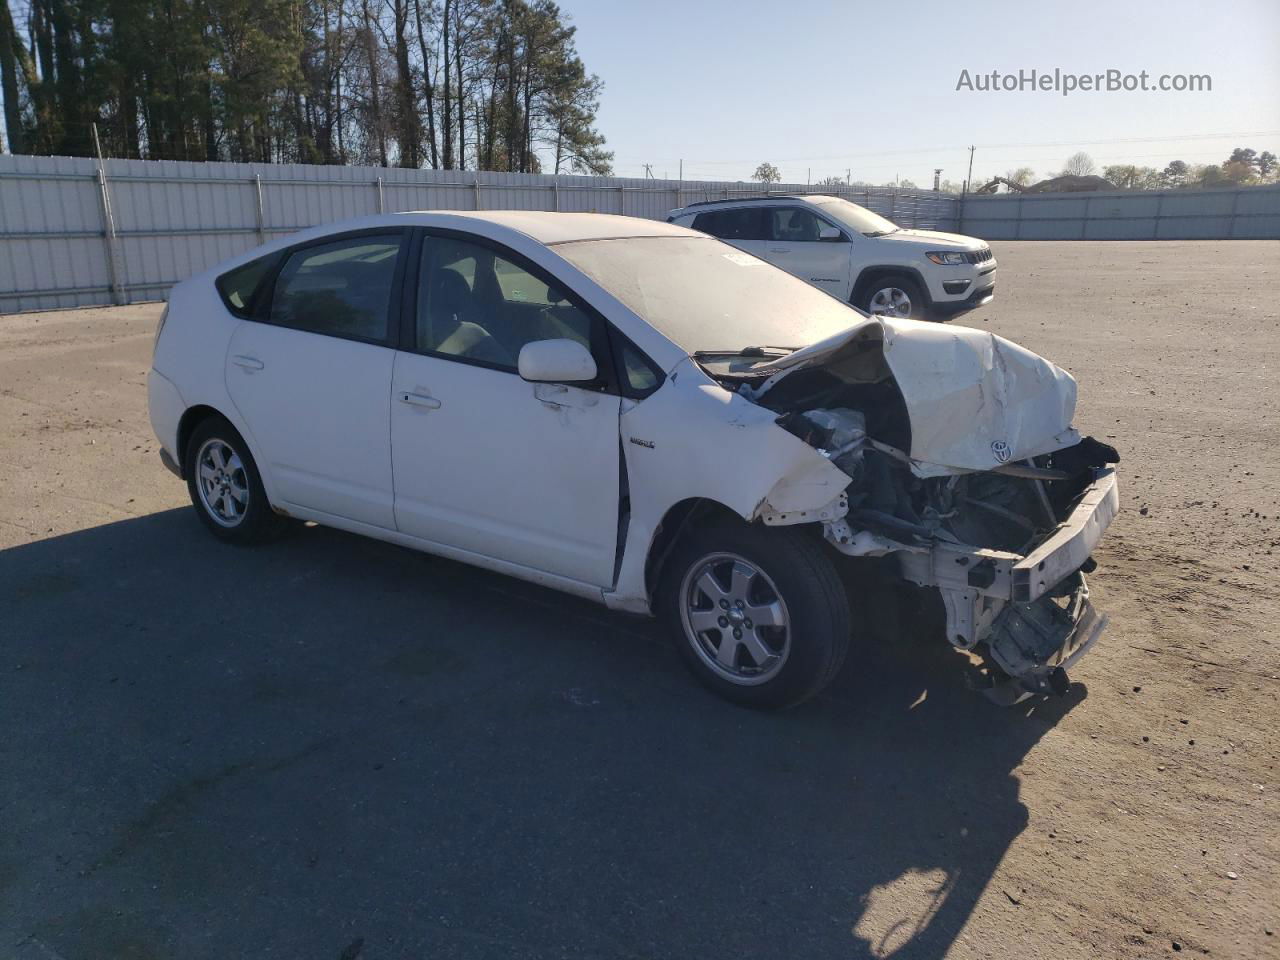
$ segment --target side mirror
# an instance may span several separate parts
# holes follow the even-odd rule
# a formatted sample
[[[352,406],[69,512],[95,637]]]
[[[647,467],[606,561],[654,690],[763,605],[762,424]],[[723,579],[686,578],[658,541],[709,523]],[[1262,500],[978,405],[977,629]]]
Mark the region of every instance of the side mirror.
[[[526,343],[521,349],[518,359],[518,373],[524,380],[532,382],[546,382],[569,383],[595,380],[598,373],[596,363],[587,348],[577,341],[569,339],[550,339]]]
[[[826,242],[837,242],[844,239],[843,232],[837,227],[830,225],[822,225],[819,229],[819,240]]]

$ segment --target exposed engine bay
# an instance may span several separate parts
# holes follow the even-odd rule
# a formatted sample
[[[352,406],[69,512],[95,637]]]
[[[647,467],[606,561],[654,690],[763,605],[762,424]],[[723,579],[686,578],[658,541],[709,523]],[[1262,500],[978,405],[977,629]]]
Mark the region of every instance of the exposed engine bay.
[[[1075,401],[1074,380],[1032,353],[981,331],[938,331],[955,339],[952,368],[928,371],[937,402],[949,405],[941,417],[967,431],[961,438],[938,430],[934,417],[921,429],[923,405],[904,396],[904,379],[892,364],[893,323],[873,320],[843,342],[815,352],[810,362],[793,362],[795,354],[700,357],[700,363],[721,385],[778,414],[776,424],[811,446],[851,479],[837,501],[810,515],[779,512],[764,504],[759,517],[768,525],[821,521],[826,539],[845,555],[889,557],[906,581],[939,589],[946,612],[948,640],[976,660],[975,675],[992,700],[1013,703],[1033,693],[1066,693],[1066,671],[1095,641],[1107,621],[1090,606],[1084,575],[1095,567],[1090,553],[1119,506],[1113,466],[1120,459],[1115,448],[1089,437],[1081,439],[1069,425]],[[939,451],[960,463],[933,460]]]

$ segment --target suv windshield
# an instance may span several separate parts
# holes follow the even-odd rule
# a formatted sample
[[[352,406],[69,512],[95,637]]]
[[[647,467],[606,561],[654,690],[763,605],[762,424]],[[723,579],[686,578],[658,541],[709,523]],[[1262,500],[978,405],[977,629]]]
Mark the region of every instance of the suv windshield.
[[[855,231],[867,236],[880,236],[899,231],[899,227],[891,221],[861,206],[840,198],[814,201],[820,205],[824,213],[843,223]]]
[[[762,260],[710,237],[642,237],[560,243],[552,248],[688,353],[735,353],[747,347],[800,348],[862,322],[865,316],[846,304]]]

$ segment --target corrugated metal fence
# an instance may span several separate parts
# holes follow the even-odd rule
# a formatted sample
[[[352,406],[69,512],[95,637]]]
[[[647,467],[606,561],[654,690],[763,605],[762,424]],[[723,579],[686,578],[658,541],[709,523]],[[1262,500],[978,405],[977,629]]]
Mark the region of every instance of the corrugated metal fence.
[[[1113,191],[1092,193],[968,196],[963,203],[958,231],[990,240],[1055,240],[1280,239],[1280,186],[1209,190]]]
[[[173,283],[268,239],[314,225],[372,213],[422,209],[509,209],[590,211],[663,219],[671,209],[694,201],[759,195],[764,191],[756,184],[357,167],[108,160],[100,167],[95,159],[0,156],[0,313],[161,299]],[[955,230],[958,201],[949,195],[876,189],[778,185],[771,192],[839,193],[906,226]]]
[[[387,168],[111,160],[0,155],[0,313],[161,299],[173,283],[268,239],[315,225],[370,213],[422,209],[517,209],[603,212],[661,219],[672,209],[694,201],[761,195],[761,186],[742,182],[703,182]],[[770,193],[836,193],[906,226],[957,231],[989,240],[1280,238],[1280,187],[1195,191],[1117,192],[956,198],[952,195],[873,188],[776,184]]]

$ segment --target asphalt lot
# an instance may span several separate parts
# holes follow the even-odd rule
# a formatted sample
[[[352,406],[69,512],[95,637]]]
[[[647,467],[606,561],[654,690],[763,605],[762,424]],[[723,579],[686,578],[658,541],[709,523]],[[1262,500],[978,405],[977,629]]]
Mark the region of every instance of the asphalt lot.
[[[968,692],[942,639],[913,635],[880,599],[862,606],[866,639],[826,697],[785,714],[755,714],[702,693],[652,624],[470,568],[321,528],[302,528],[265,549],[226,548],[201,530],[180,484],[160,466],[146,416],[144,379],[159,305],[0,317],[0,875],[0,957],[37,958],[797,957],[1018,958],[1280,957],[1280,704],[1280,606],[1274,549],[1280,545],[1279,242],[1078,243],[996,243],[1001,274],[995,303],[956,322],[999,332],[1065,365],[1080,381],[1079,427],[1120,447],[1124,511],[1099,554],[1094,598],[1114,619],[1110,633],[1076,669],[1069,697],[1001,711]]]

